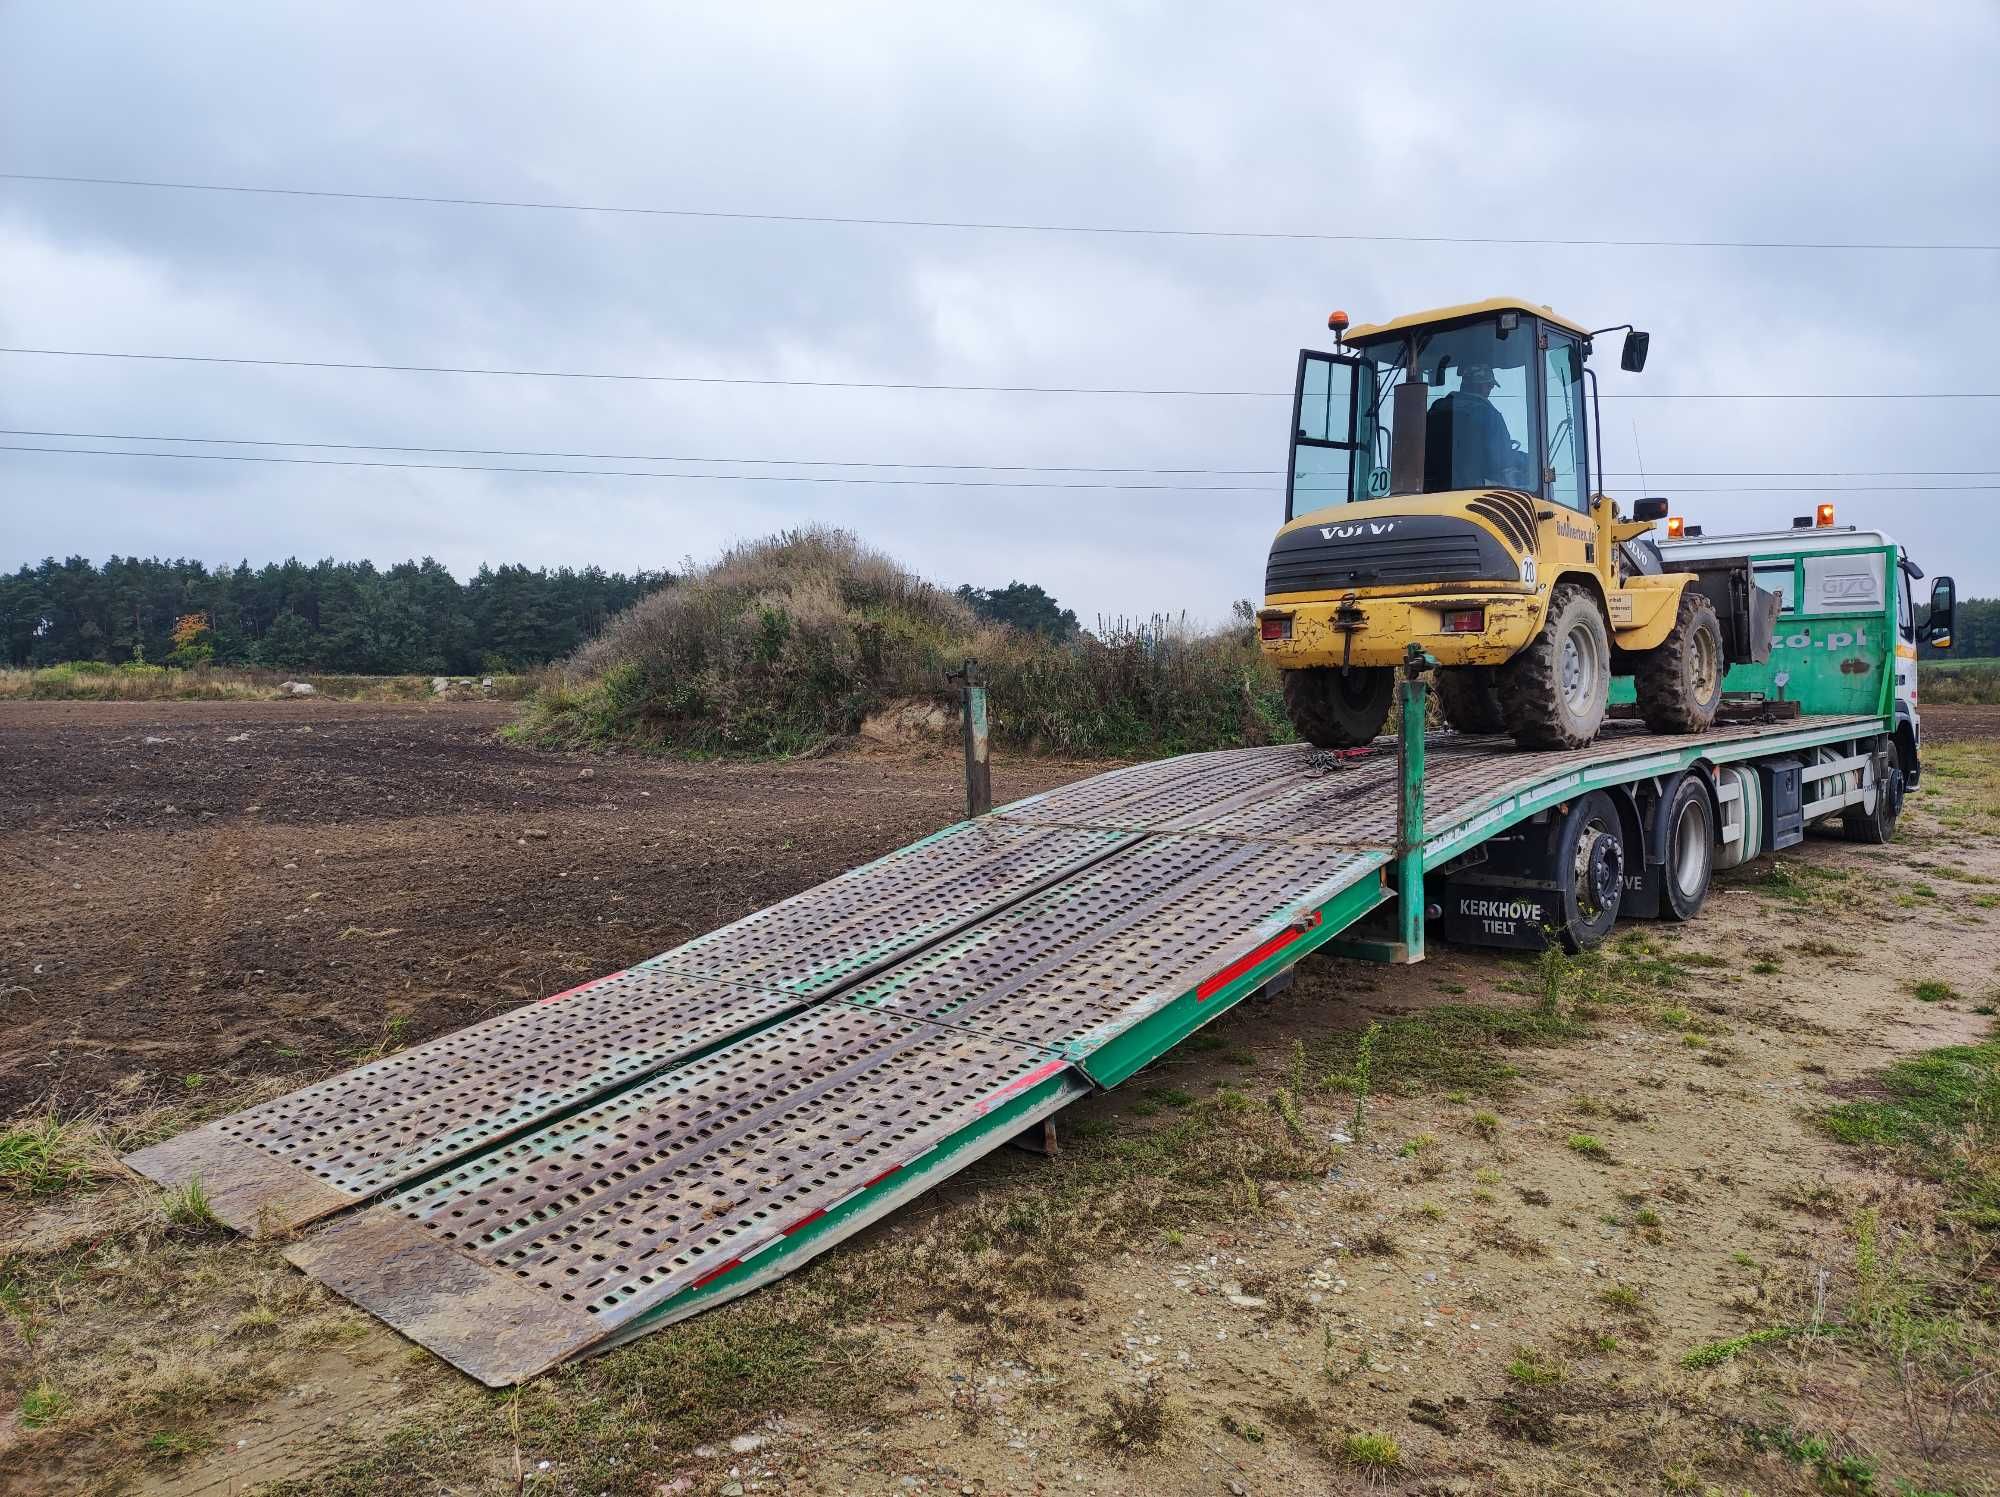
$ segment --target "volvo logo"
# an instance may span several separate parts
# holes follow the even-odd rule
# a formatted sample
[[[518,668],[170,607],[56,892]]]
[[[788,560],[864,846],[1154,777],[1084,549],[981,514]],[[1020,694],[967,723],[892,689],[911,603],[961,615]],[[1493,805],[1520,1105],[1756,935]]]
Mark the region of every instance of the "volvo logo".
[[[1395,520],[1376,522],[1361,522],[1339,525],[1318,527],[1323,540],[1347,539],[1369,536],[1381,536],[1392,532],[1399,522]]]

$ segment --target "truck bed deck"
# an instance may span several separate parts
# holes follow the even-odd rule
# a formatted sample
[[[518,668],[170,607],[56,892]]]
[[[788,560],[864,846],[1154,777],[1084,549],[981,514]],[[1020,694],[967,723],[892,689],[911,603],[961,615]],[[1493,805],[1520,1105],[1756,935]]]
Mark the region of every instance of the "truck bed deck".
[[[634,967],[328,1079],[135,1154],[128,1162],[165,1185],[199,1176],[218,1215],[244,1231],[308,1230],[287,1252],[292,1262],[479,1379],[500,1386],[673,1321],[781,1275],[1090,1090],[1113,1086],[1394,895],[1401,756],[1387,738],[1366,750],[1332,756],[1293,746],[1192,755],[1111,771],[960,824]],[[1879,732],[1879,718],[1809,718],[1673,738],[1617,726],[1582,751],[1524,754],[1507,741],[1436,733],[1427,740],[1421,851],[1427,869],[1524,818],[1592,787]]]

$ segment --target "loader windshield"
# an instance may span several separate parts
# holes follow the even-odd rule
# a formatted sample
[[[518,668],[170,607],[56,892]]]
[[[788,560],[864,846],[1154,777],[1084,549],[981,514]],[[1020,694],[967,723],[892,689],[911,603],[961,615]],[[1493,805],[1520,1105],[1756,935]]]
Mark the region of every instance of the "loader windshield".
[[[1515,318],[1510,328],[1491,316],[1476,322],[1416,330],[1354,347],[1362,361],[1356,410],[1356,444],[1352,497],[1359,499],[1389,494],[1395,386],[1411,378],[1412,362],[1426,389],[1424,492],[1496,487],[1539,490],[1539,477],[1530,464],[1534,336],[1529,318]]]

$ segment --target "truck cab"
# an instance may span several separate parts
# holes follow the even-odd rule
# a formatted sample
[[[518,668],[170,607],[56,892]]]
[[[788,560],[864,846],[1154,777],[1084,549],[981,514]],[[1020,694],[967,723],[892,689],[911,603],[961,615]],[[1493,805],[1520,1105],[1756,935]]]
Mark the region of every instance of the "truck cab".
[[[1915,786],[1920,778],[1921,721],[1918,706],[1917,646],[1950,648],[1956,585],[1949,575],[1932,579],[1925,603],[1916,598],[1925,574],[1898,542],[1881,529],[1836,524],[1833,504],[1825,503],[1787,529],[1721,534],[1670,516],[1657,550],[1665,566],[1747,559],[1756,585],[1780,598],[1779,613],[1766,662],[1733,664],[1724,676],[1724,693],[1796,702],[1804,714],[1878,713],[1891,718],[1905,780]],[[1613,701],[1631,698],[1629,683],[1614,684]]]

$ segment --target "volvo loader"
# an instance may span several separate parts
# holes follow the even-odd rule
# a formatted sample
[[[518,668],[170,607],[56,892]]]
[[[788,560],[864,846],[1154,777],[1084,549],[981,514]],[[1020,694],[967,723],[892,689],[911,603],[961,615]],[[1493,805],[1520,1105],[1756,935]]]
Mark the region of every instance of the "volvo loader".
[[[1729,666],[1767,659],[1779,599],[1755,586],[1747,560],[1725,556],[1666,561],[1649,536],[1668,501],[1642,498],[1629,519],[1596,486],[1603,474],[1594,370],[1588,364],[1596,337],[1623,330],[1622,369],[1643,370],[1650,336],[1627,326],[1593,331],[1527,301],[1497,298],[1349,329],[1345,312],[1329,318],[1337,351],[1301,350],[1295,391],[1284,525],[1269,552],[1261,646],[1282,672],[1288,712],[1301,737],[1322,748],[1356,747],[1382,731],[1398,665],[1413,642],[1439,662],[1437,697],[1446,724],[1465,733],[1511,735],[1523,748],[1577,748],[1594,740],[1605,718],[1613,676],[1633,677],[1638,713],[1656,733],[1703,732],[1715,722]]]

